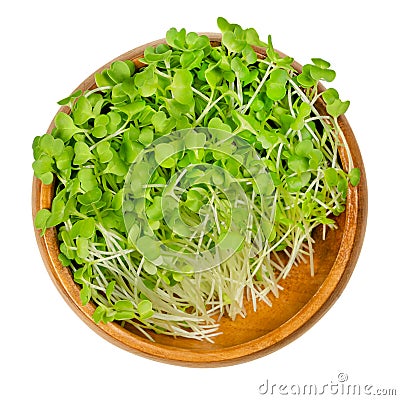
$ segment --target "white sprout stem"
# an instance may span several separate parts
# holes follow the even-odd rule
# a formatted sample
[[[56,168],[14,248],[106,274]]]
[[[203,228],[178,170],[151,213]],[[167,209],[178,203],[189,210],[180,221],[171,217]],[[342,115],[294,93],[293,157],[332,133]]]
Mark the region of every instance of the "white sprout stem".
[[[289,86],[288,91],[288,104],[290,112],[293,117],[296,117],[295,110],[294,112],[292,101],[292,93],[291,86]]]
[[[90,95],[95,93],[101,91],[112,89],[112,86],[103,86],[101,87],[97,87],[89,91],[84,94],[85,97],[89,97]]]
[[[323,115],[319,115],[317,116],[313,116],[306,119],[305,118],[305,123],[306,123],[317,120],[325,120],[330,121],[331,119],[331,117]]]
[[[197,125],[198,125],[209,112],[224,96],[224,94],[222,94],[215,100],[213,102],[209,102],[201,114],[197,119],[194,124]],[[211,101],[212,97],[210,97],[210,101]]]
[[[160,76],[161,76],[170,80],[172,80],[172,76],[165,73],[161,71],[156,68],[155,67],[154,72]]]
[[[205,101],[209,102],[210,100],[211,99],[204,94],[195,88],[193,87],[190,88],[193,90],[194,94],[195,93],[200,97],[204,99]]]
[[[236,74],[236,81],[237,93],[239,101],[239,110],[241,106],[242,108],[243,102],[243,97],[242,88],[238,74]]]
[[[351,171],[354,167],[353,161],[350,149],[344,134],[338,122],[337,118],[334,118],[334,125],[338,132],[341,140],[345,148],[348,160],[348,171]]]
[[[343,132],[338,123],[337,118],[333,118],[334,126],[337,131],[344,146],[347,154],[349,167],[348,169],[351,170],[354,166],[350,150],[346,139]],[[306,95],[303,92],[295,83],[292,79],[288,79],[290,83],[293,87],[302,100],[310,105],[313,112],[316,116],[321,117],[321,116],[315,107],[314,103],[310,101]],[[326,129],[330,130],[330,127],[323,121],[326,119],[321,118],[320,120],[324,127]],[[331,118],[328,119],[331,120]]]
[[[272,71],[272,66],[270,63],[269,66],[266,71],[260,83],[256,89],[252,96],[245,107],[244,108],[241,113],[244,114],[247,112],[253,102],[264,85],[268,77]]]
[[[99,145],[100,143],[105,142],[113,138],[118,136],[128,130],[130,128],[125,128],[127,124],[126,122],[123,126],[114,133],[109,135],[105,137],[88,148],[91,151]],[[127,122],[129,122],[128,120]]]

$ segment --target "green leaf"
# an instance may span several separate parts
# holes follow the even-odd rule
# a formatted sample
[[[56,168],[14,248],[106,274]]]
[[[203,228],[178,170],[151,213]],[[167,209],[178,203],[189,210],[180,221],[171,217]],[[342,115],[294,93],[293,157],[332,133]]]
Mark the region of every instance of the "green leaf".
[[[152,124],[154,125],[155,131],[164,134],[169,133],[172,131],[176,124],[175,120],[172,118],[168,118],[165,113],[166,112],[160,111],[159,111],[155,113],[154,114],[151,119]]]
[[[89,159],[93,159],[94,157],[90,150],[88,145],[84,142],[82,141],[78,141],[77,143],[76,141],[74,148],[75,156],[73,162],[76,165],[81,165],[86,163]]]
[[[128,300],[118,300],[114,305],[116,312],[115,317],[114,315],[115,320],[124,320],[133,319],[135,316],[134,308],[132,302]]]
[[[82,95],[82,91],[80,89],[73,93],[69,96],[63,99],[58,101],[57,104],[62,105],[60,106],[66,105],[70,105],[73,100],[81,96]]]
[[[64,170],[71,169],[72,160],[74,156],[74,151],[72,147],[70,146],[66,146],[63,150],[60,155],[56,157],[56,165],[59,170]]]
[[[113,154],[111,150],[110,149],[110,142],[106,141],[107,142],[99,142],[99,143],[96,147],[96,151],[99,157],[99,161],[102,163],[107,163],[113,158]]]
[[[105,126],[107,126],[110,120],[108,116],[104,114],[99,114],[101,115],[97,115],[94,120],[94,127]]]
[[[108,300],[109,302],[111,297],[111,296],[114,290],[116,283],[116,281],[110,281],[107,286],[106,289],[106,296]]]
[[[92,111],[92,107],[89,101],[86,97],[83,96],[78,99],[75,105],[72,115],[74,121],[76,125],[81,125],[87,122],[89,119],[94,117],[94,115]]]
[[[249,71],[247,67],[242,61],[239,57],[236,57],[232,59],[231,63],[231,67],[234,72],[235,72],[239,79],[244,80],[247,76],[249,73]]]
[[[35,218],[34,223],[35,228],[38,229],[42,230],[42,234],[43,236],[45,232],[47,227],[47,221],[49,218],[51,214],[50,210],[46,209],[40,209],[36,214]]]
[[[227,124],[223,123],[221,119],[217,117],[213,117],[208,123],[208,127],[210,131],[210,133],[213,133],[212,129],[219,130],[231,133],[232,132],[232,128]]]
[[[311,111],[311,106],[309,103],[303,102],[302,102],[300,106],[298,111],[298,115],[304,118],[310,115]]]
[[[78,171],[77,177],[81,187],[83,191],[87,192],[92,190],[98,187],[98,184],[93,172],[93,168],[83,168]],[[75,194],[78,190],[75,189],[71,194]]]
[[[179,103],[184,104],[191,104],[193,101],[193,92],[191,86],[193,79],[191,72],[185,69],[180,69],[175,72],[171,86],[172,95]]]
[[[222,17],[218,17],[217,19],[217,23],[218,27],[222,33],[227,31],[231,29],[231,25],[226,19]]]
[[[272,194],[275,188],[275,187],[271,178],[269,175],[260,173],[262,174],[260,174],[256,175],[255,180],[255,192],[258,194],[262,194],[268,196]]]
[[[89,242],[87,238],[79,237],[77,239],[76,237],[77,255],[82,259],[86,259],[89,255]]]
[[[102,192],[100,188],[96,188],[94,189],[89,191],[84,194],[80,195],[78,195],[77,200],[78,198],[78,202],[84,205],[90,205],[99,202],[102,196]]]
[[[349,179],[352,186],[356,186],[359,184],[361,176],[361,172],[359,168],[353,168],[349,173]]]
[[[310,69],[310,75],[313,79],[317,81],[322,80],[329,82],[333,81],[335,79],[336,75],[335,71],[330,69],[325,69],[315,66],[311,66]]]
[[[326,108],[327,112],[333,117],[336,118],[345,113],[350,105],[350,101],[348,101],[342,102],[341,100],[337,99],[332,102],[333,103],[327,104]]]
[[[318,149],[312,149],[309,153],[308,155],[310,159],[309,162],[310,168],[314,169],[318,169],[319,166],[324,157],[322,152]]]
[[[136,68],[136,67],[133,61],[131,60],[126,60],[124,61],[125,63],[128,67],[130,71],[130,75],[131,75],[135,72]]]
[[[332,88],[329,88],[322,93],[322,97],[324,100],[326,104],[331,104],[337,99],[339,99],[339,95],[336,89]]]
[[[142,151],[144,147],[139,143],[135,141],[132,142],[128,137],[124,137],[119,154],[122,160],[124,160],[127,164],[131,164],[136,158],[138,154]],[[152,129],[151,131],[150,129],[151,135],[153,135]],[[145,141],[143,136],[141,140]]]
[[[308,103],[302,102],[298,110],[298,115],[297,115],[295,120],[290,124],[291,129],[295,130],[299,130],[303,129],[305,122],[305,118],[307,118],[310,114],[311,110],[311,106]]]
[[[148,236],[141,236],[136,242],[136,246],[139,252],[146,258],[151,261],[156,260],[160,255],[160,243],[156,240]]]
[[[109,122],[107,126],[107,129],[108,133],[113,133],[118,129],[121,122],[121,115],[118,113],[114,111],[111,111],[107,113],[107,116],[109,120]]]
[[[120,310],[122,311],[117,311],[114,316],[114,319],[117,320],[129,320],[135,318],[135,312],[132,310]]]
[[[204,148],[206,141],[206,137],[205,133],[201,132],[192,131],[188,131],[185,137],[185,146],[189,149],[195,149]]]
[[[182,282],[184,278],[184,275],[181,274],[176,272],[173,272],[172,275],[173,279],[177,282]]]
[[[222,81],[223,77],[221,70],[214,65],[210,64],[210,66],[205,72],[205,78],[207,82],[210,86],[212,88],[216,88],[218,84]]]
[[[166,42],[172,47],[180,50],[184,50],[185,45],[186,31],[185,29],[181,29],[179,32],[176,28],[172,28],[167,31],[166,36]]]
[[[61,262],[62,266],[66,267],[71,266],[71,260],[62,253],[59,253],[58,256],[59,261]]]
[[[313,144],[311,140],[304,140],[300,142],[295,146],[295,152],[298,156],[303,157],[310,157],[310,155],[313,149],[314,149]]]
[[[70,237],[73,239],[80,237],[84,238],[89,239],[94,235],[95,229],[95,222],[94,218],[90,217],[87,218],[82,220],[77,221],[72,227],[70,231]]]
[[[238,129],[240,128],[241,131],[248,131],[257,136],[259,132],[260,123],[256,121],[256,120],[253,116],[249,115],[245,115],[240,113],[235,110],[232,110],[232,115],[235,121],[238,125]]]
[[[105,70],[100,73],[96,73],[95,76],[95,81],[97,86],[100,87],[105,87],[112,86],[116,83],[108,76],[107,70]]]
[[[129,66],[126,62],[118,60],[112,63],[109,70],[107,71],[108,75],[112,80],[114,83],[118,83],[122,82],[130,77],[131,73],[130,67]]]
[[[153,142],[154,135],[154,131],[150,128],[148,127],[144,127],[146,128],[143,128],[140,134],[138,139],[140,143],[141,143],[145,146],[147,146]]]
[[[227,31],[223,32],[222,37],[222,42],[225,47],[231,52],[236,53],[240,53],[246,46],[247,45],[243,31],[240,32],[240,30],[236,30],[235,32],[231,31]]]
[[[144,52],[144,61],[149,64],[152,63],[169,60],[171,56],[172,52],[172,50],[167,47],[161,45],[156,48],[155,48],[151,46],[147,47]]]
[[[127,311],[134,310],[134,307],[131,301],[127,300],[118,300],[114,305],[115,310],[118,311]]]
[[[312,87],[316,84],[316,80],[310,75],[310,71],[311,65],[309,64],[305,64],[302,69],[302,73],[297,76],[297,80],[300,85],[306,88]]]
[[[88,96],[88,101],[89,99],[90,104],[93,108],[93,117],[99,116],[102,111],[102,109],[106,102],[105,100],[100,93],[92,93],[92,94]]]
[[[32,167],[34,171],[35,176],[40,179],[41,179],[44,184],[48,184],[52,183],[53,179],[53,159],[49,156],[45,154],[42,154],[39,159],[38,159],[33,162]]]
[[[123,189],[120,189],[114,196],[112,200],[112,207],[114,210],[118,210],[121,209],[123,202]]]
[[[96,324],[98,324],[102,321],[103,317],[105,314],[105,309],[103,305],[99,305],[94,312],[92,316],[93,319]]]
[[[231,250],[235,251],[240,247],[244,240],[244,238],[240,232],[233,231],[229,231],[218,244],[220,249],[225,250]]]
[[[156,265],[146,260],[145,260],[143,264],[143,269],[150,275],[156,275],[158,270]]]
[[[46,185],[50,185],[53,181],[54,177],[53,173],[49,172],[42,174],[39,177],[39,178],[42,182],[42,183]]]
[[[286,84],[286,83],[289,78],[289,76],[286,70],[281,69],[277,69],[273,71],[272,71],[270,75],[269,81],[272,82],[282,84]]]
[[[328,186],[332,187],[337,185],[339,180],[339,176],[337,171],[333,168],[327,168],[324,172],[324,176]]]
[[[286,178],[287,187],[289,192],[299,192],[308,182],[311,175],[307,172],[306,172],[299,175],[294,176]]]
[[[109,150],[113,153],[113,157],[112,158],[103,172],[106,174],[108,173],[123,177],[124,175],[125,177],[129,169],[125,162],[120,158],[117,152],[113,149]]]
[[[151,65],[146,67],[142,72],[136,73],[134,78],[134,82],[138,89],[140,95],[144,97],[149,97],[156,93],[158,86],[158,78],[154,71],[154,67],[155,66]]]
[[[333,225],[335,224],[335,220],[325,217],[321,217],[320,219],[319,217],[319,222],[323,224],[329,225]]]
[[[327,61],[324,60],[320,58],[311,58],[312,62],[317,66],[324,69],[328,69],[329,68],[331,64]]]
[[[154,149],[155,161],[160,165],[169,168],[170,163],[165,164],[166,161],[175,154],[176,154],[176,151],[173,145],[169,143],[161,143],[156,145]]]
[[[286,70],[278,69],[271,72],[270,77],[266,84],[267,91],[267,95],[271,100],[278,101],[284,98],[286,94],[286,83],[288,79],[288,74]]]
[[[261,41],[257,32],[254,28],[249,28],[245,30],[246,40],[249,45],[265,47],[267,46],[267,44]]]
[[[51,157],[58,157],[62,152],[64,148],[64,144],[62,140],[58,138],[56,140],[52,135],[48,134],[44,134],[46,135],[41,136],[38,144],[41,150],[45,153]]]
[[[200,67],[203,60],[204,55],[204,51],[202,50],[193,50],[189,52],[183,52],[180,57],[180,63],[183,69],[191,70],[195,68],[199,68]]]
[[[51,214],[47,221],[47,225],[48,227],[53,226],[55,226],[66,220],[67,220],[68,216],[65,216],[65,190],[62,190],[62,191],[58,193],[56,197],[53,198],[52,203],[51,210]]]
[[[209,38],[205,35],[200,35],[194,32],[189,32],[186,36],[186,40],[187,48],[190,50],[201,50],[205,49],[210,46],[210,42]]]
[[[134,117],[133,116],[143,111],[145,107],[146,103],[143,101],[137,101],[137,102],[126,104],[121,106],[113,107],[113,109],[115,109],[127,115],[129,120],[130,120]]]
[[[63,112],[60,112],[56,115],[55,120],[55,125],[57,129],[56,133],[58,137],[59,137],[65,142],[69,141],[75,133],[82,132],[82,130],[76,126],[74,122],[70,116]]]
[[[92,135],[97,138],[104,138],[107,134],[107,130],[106,126],[101,125],[99,126],[94,127],[92,131]]]
[[[87,305],[91,298],[91,288],[86,284],[85,283],[80,291],[80,298],[83,306]]]
[[[309,166],[308,161],[305,157],[302,157],[297,155],[293,155],[289,157],[288,161],[288,165],[291,170],[297,173],[307,172]]]
[[[152,315],[153,317],[154,312],[152,308],[152,303],[148,300],[142,300],[138,305],[137,309],[139,314],[139,318],[142,320],[150,318]]]

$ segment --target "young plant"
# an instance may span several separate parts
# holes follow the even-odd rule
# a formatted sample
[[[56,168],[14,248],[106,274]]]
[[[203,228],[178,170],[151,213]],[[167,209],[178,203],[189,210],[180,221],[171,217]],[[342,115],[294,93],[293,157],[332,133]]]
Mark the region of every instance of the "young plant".
[[[331,228],[335,226],[335,217],[345,210],[348,185],[358,185],[361,171],[354,167],[349,148],[337,118],[347,110],[350,102],[341,100],[335,88],[318,93],[317,85],[320,80],[331,82],[336,76],[327,61],[315,58],[298,73],[292,66],[293,58],[280,56],[273,48],[271,37],[264,43],[253,28],[245,29],[218,17],[222,38],[221,44],[213,47],[207,36],[172,28],[166,33],[166,43],[145,49],[142,61],[146,65],[137,70],[133,61],[117,61],[95,76],[96,87],[83,93],[79,90],[58,103],[69,107],[70,113],[58,112],[53,132],[35,138],[33,142],[34,174],[46,185],[54,183],[56,192],[50,209],[38,210],[34,224],[44,235],[47,228],[56,227],[60,244],[60,262],[73,271],[75,280],[81,287],[82,304],[92,301],[97,307],[93,316],[96,323],[116,321],[134,326],[152,340],[151,332],[210,341],[218,332],[218,318],[225,314],[232,318],[246,315],[245,299],[256,311],[259,300],[271,305],[268,294],[278,295],[280,279],[288,275],[292,266],[309,258],[313,276],[313,230],[320,225]],[[315,104],[321,97],[326,105],[326,115],[319,112]],[[346,152],[346,169],[337,153],[341,146]],[[266,57],[258,57],[253,46],[263,47]]]

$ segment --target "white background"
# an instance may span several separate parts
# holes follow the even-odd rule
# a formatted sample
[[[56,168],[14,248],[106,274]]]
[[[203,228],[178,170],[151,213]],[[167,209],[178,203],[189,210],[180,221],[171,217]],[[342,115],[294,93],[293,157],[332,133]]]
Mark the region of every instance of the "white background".
[[[337,381],[338,372],[348,373],[350,383],[370,384],[385,388],[396,387],[400,396],[399,362],[400,352],[399,304],[400,264],[399,257],[398,166],[400,142],[399,101],[399,23],[394,1],[255,1],[175,1],[74,1],[16,1],[2,4],[0,28],[0,92],[1,140],[0,151],[1,197],[1,258],[0,399],[115,399],[158,398],[167,399],[268,398],[258,394],[258,387],[268,379],[271,384],[327,384]],[[58,108],[56,101],[68,95],[83,79],[111,59],[134,47],[164,36],[166,30],[173,26],[194,31],[217,31],[216,18],[220,15],[245,27],[254,26],[264,39],[271,33],[276,47],[304,64],[312,57],[321,57],[331,61],[337,73],[335,85],[343,99],[351,99],[351,105],[347,115],[359,143],[366,166],[369,189],[369,215],[367,232],[362,252],[351,280],[340,298],[322,320],[292,344],[266,357],[242,365],[213,369],[186,368],[162,364],[136,356],[117,348],[95,334],[70,310],[53,285],[45,269],[36,246],[31,219],[31,143],[35,135],[43,134]]]

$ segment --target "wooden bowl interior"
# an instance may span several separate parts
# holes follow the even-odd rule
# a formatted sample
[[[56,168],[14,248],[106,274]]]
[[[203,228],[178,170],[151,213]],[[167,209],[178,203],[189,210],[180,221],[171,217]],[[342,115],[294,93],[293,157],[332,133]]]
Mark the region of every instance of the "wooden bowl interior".
[[[358,187],[350,188],[345,212],[337,218],[338,229],[329,230],[325,240],[322,240],[322,229],[317,229],[313,235],[316,242],[314,256],[315,276],[311,278],[309,265],[303,264],[293,267],[288,277],[279,283],[283,288],[278,298],[271,296],[272,307],[259,302],[257,312],[252,311],[251,304],[246,305],[248,314],[246,318],[237,317],[235,322],[224,316],[219,323],[222,334],[216,337],[213,343],[153,334],[156,339],[154,344],[137,331],[125,329],[116,323],[102,324],[96,325],[91,318],[94,308],[93,303],[82,307],[79,297],[79,287],[73,280],[70,270],[63,267],[58,260],[59,249],[55,229],[49,229],[43,238],[36,232],[39,248],[49,273],[60,292],[68,303],[84,322],[109,341],[129,351],[164,362],[194,366],[214,366],[231,364],[249,360],[269,353],[285,345],[303,333],[325,313],[341,293],[353,270],[360,251],[365,230],[367,207],[365,173],[361,156],[351,129],[345,117],[340,117],[339,122],[350,146],[355,164],[361,169],[362,178]],[[40,208],[48,208],[51,204],[53,188],[42,184],[38,179],[33,180],[33,216]],[[143,65],[139,60],[147,44],[116,58],[121,60],[132,59],[139,68]],[[78,87],[84,91],[94,87],[94,73]],[[213,43],[220,43],[220,35],[208,34]],[[98,70],[99,72],[111,64],[112,61]],[[148,45],[154,45],[165,42],[161,40]],[[55,126],[52,121],[48,133]],[[262,57],[261,49],[258,49],[259,56]],[[69,112],[64,106],[61,111]],[[346,165],[346,160],[342,157],[342,162]],[[300,70],[300,66],[295,64],[296,69]]]
[[[339,229],[329,232],[326,239],[322,241],[322,229],[317,229],[314,236],[316,240],[314,264],[316,269],[314,277],[311,277],[309,264],[303,263],[298,266],[294,266],[287,278],[279,282],[283,289],[279,294],[278,298],[272,295],[268,296],[272,302],[272,307],[260,302],[257,306],[257,312],[252,311],[252,306],[247,300],[246,307],[248,314],[246,318],[238,317],[233,322],[228,316],[221,319],[220,331],[224,333],[215,338],[213,343],[203,342],[180,338],[176,339],[161,335],[157,336],[157,342],[169,346],[176,346],[179,340],[179,347],[186,349],[209,350],[225,349],[234,346],[239,346],[254,340],[276,330],[297,314],[315,295],[332,270],[343,236],[343,228],[346,216],[342,214],[337,220]]]

